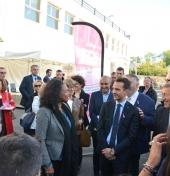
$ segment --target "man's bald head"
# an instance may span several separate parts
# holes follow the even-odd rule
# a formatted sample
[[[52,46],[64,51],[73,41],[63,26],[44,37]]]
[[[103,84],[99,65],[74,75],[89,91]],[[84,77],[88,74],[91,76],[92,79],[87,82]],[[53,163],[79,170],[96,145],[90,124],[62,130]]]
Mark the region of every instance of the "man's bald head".
[[[110,90],[111,80],[112,79],[108,76],[102,76],[100,80],[100,86],[101,90],[104,94],[108,94]]]

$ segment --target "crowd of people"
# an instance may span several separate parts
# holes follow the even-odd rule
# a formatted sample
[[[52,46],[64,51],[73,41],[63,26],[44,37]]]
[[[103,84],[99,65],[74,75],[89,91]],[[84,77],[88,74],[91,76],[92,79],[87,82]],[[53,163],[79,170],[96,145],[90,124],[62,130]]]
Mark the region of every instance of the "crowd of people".
[[[85,127],[90,130],[93,143],[93,176],[125,175],[139,176],[149,176],[153,175],[162,176],[169,176],[170,170],[169,164],[170,152],[168,148],[170,144],[170,128],[168,128],[170,121],[169,117],[170,101],[170,72],[166,77],[166,84],[162,86],[162,103],[155,108],[157,100],[157,94],[152,85],[152,80],[149,76],[144,78],[144,86],[139,86],[139,78],[133,74],[124,75],[124,69],[120,66],[110,76],[102,76],[100,80],[100,90],[90,95],[84,92],[85,81],[83,77],[79,75],[74,75],[70,78],[65,78],[61,70],[56,70],[56,77],[52,78],[52,70],[47,68],[46,75],[43,80],[38,75],[39,68],[38,65],[31,65],[31,75],[25,76],[22,81],[19,88],[22,95],[21,104],[27,111],[30,107],[35,114],[35,118],[29,128],[23,129],[25,134],[13,133],[12,114],[16,107],[11,95],[8,91],[8,82],[5,78],[6,73],[5,68],[0,67],[0,106],[8,106],[12,109],[2,109],[0,116],[0,161],[4,159],[4,164],[0,164],[0,174],[18,176],[23,175],[34,176],[40,174],[43,176],[75,176],[79,174],[81,170],[82,158],[82,147],[80,144],[81,132]],[[147,153],[150,151],[150,155],[141,172],[139,174],[139,162],[141,154]],[[24,174],[24,168],[27,172],[29,168],[31,173]],[[12,165],[10,169],[5,169],[8,164]],[[88,110],[90,118],[86,115]],[[153,131],[153,135],[151,137],[151,131]],[[150,141],[152,145],[150,150]]]

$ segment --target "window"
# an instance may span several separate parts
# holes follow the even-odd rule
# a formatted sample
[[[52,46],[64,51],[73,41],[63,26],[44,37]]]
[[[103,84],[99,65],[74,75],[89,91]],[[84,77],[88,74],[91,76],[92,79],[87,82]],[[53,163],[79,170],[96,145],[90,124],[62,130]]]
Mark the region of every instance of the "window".
[[[105,46],[108,50],[109,46],[109,35],[106,35],[106,41]]]
[[[113,37],[112,42],[112,49],[114,52],[115,47],[114,49],[115,42],[115,39]]]
[[[55,7],[49,4],[47,6],[47,18],[46,25],[50,27],[58,30],[59,16],[59,10]]]
[[[128,50],[128,46],[126,46],[126,55],[127,57]]]
[[[117,45],[117,53],[119,53],[120,42],[118,40]]]
[[[124,44],[122,44],[122,52],[120,53],[124,54]]]
[[[40,9],[40,0],[25,0],[25,15],[24,17],[28,19],[39,23]]]
[[[64,32],[71,35],[73,34],[73,26],[72,28],[73,17],[66,13],[65,15],[65,19]]]

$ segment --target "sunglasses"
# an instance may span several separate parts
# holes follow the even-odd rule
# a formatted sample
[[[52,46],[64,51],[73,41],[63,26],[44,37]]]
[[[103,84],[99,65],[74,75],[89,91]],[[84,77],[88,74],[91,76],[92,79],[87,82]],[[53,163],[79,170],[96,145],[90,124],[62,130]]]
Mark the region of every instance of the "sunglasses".
[[[34,87],[41,87],[41,85],[34,85]]]
[[[0,72],[0,74],[6,74],[6,72]]]

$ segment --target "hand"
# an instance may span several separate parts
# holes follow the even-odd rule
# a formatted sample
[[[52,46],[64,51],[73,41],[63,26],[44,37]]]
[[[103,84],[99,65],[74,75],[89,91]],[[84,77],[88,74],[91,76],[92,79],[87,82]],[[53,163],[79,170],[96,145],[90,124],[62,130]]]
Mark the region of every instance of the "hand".
[[[154,167],[154,168],[158,166],[161,160],[161,156],[162,148],[163,145],[166,145],[167,141],[167,136],[164,132],[163,134],[160,134],[154,137],[152,142],[152,146],[151,148],[149,157],[147,163],[153,167]]]
[[[103,149],[102,152],[102,153],[105,157],[106,158],[109,160],[112,160],[116,158],[115,156],[111,155],[111,148],[105,148],[107,149]]]
[[[2,130],[2,124],[0,122],[0,133]]]
[[[144,117],[144,114],[142,110],[139,108],[138,107],[140,118],[141,121]]]
[[[55,175],[54,174],[54,170],[53,167],[49,167],[51,168],[47,168],[45,169],[45,173],[50,175],[51,176]]]

